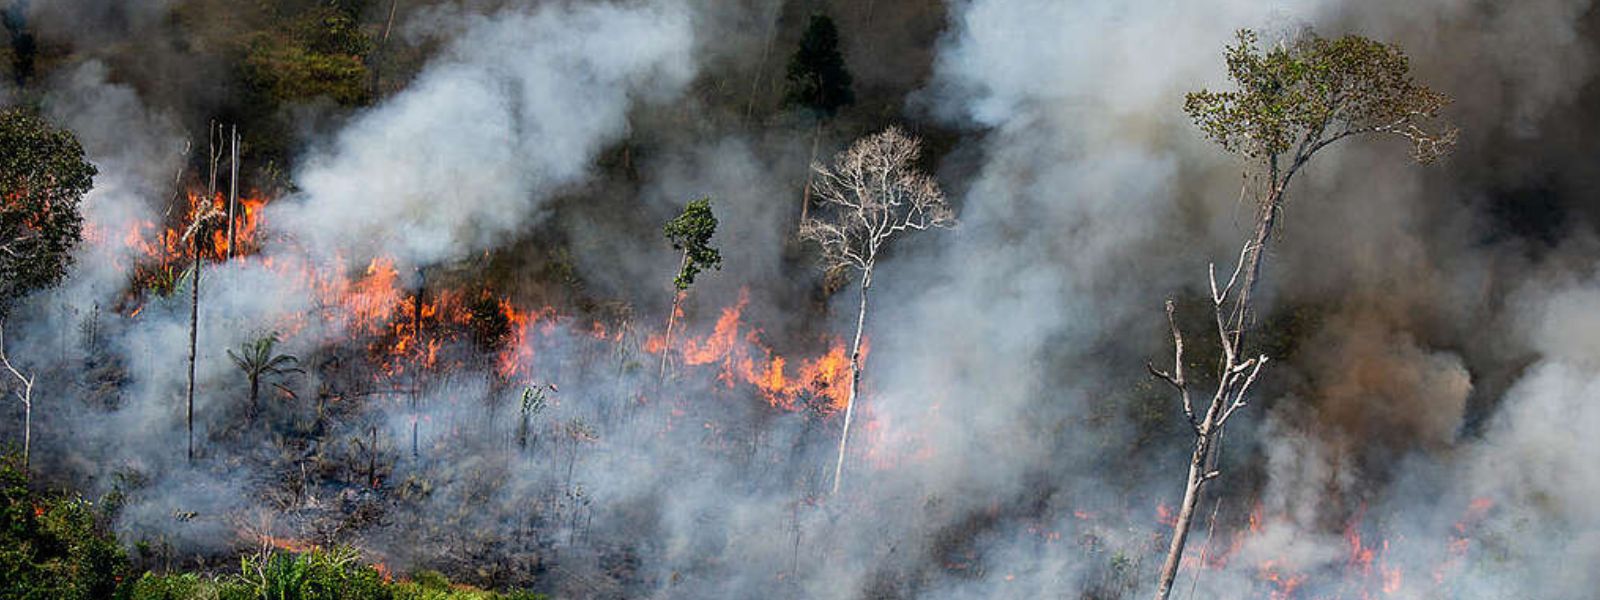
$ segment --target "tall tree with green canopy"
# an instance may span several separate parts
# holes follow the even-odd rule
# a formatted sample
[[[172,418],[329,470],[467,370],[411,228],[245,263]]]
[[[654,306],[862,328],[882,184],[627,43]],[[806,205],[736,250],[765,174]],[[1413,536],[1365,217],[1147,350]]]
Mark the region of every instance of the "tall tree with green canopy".
[[[79,209],[83,195],[91,188],[97,169],[85,159],[82,147],[73,134],[21,109],[0,111],[0,362],[18,383],[14,391],[24,408],[23,469],[30,461],[33,377],[14,367],[4,345],[4,320],[16,303],[28,294],[59,284],[72,262],[71,250],[82,238],[82,220]]]
[[[12,109],[0,114],[0,198],[4,200],[0,208],[0,315],[5,314],[17,300],[30,293],[58,284],[73,261],[70,252],[81,238],[82,224],[79,205],[84,194],[91,188],[97,169],[85,160],[83,149],[74,135],[22,110]]]
[[[812,15],[795,53],[791,56],[787,69],[785,104],[806,109],[816,117],[810,161],[815,163],[823,122],[834,116],[840,108],[853,103],[852,79],[839,48],[839,33],[833,21],[825,15]],[[802,194],[802,223],[809,217],[809,208],[813,186],[812,174],[808,171],[808,178]]]
[[[663,225],[663,233],[674,249],[682,252],[680,267],[673,280],[674,298],[665,335],[660,372],[660,377],[664,379],[671,347],[671,339],[676,319],[688,289],[692,286],[697,276],[706,269],[720,269],[722,258],[719,251],[711,244],[718,222],[711,208],[709,197],[703,197],[689,203],[679,215]]]
[[[791,57],[787,69],[786,104],[807,109],[823,117],[831,117],[842,107],[853,103],[852,79],[839,48],[839,33],[833,21],[825,15],[818,14],[811,17],[800,41],[798,49]]]
[[[1397,47],[1352,34],[1330,40],[1307,32],[1263,52],[1254,33],[1243,29],[1224,54],[1233,90],[1218,92],[1204,90],[1187,94],[1184,110],[1208,138],[1245,160],[1246,173],[1255,183],[1256,216],[1252,235],[1243,246],[1231,275],[1221,283],[1211,267],[1210,293],[1221,352],[1214,369],[1216,385],[1209,403],[1196,412],[1184,363],[1184,340],[1175,319],[1173,301],[1166,302],[1167,317],[1176,350],[1171,372],[1147,365],[1152,375],[1170,384],[1179,393],[1184,413],[1195,439],[1183,498],[1158,583],[1157,599],[1167,599],[1179,566],[1196,505],[1205,484],[1220,475],[1217,460],[1224,424],[1247,403],[1248,393],[1269,358],[1246,346],[1246,336],[1254,321],[1252,295],[1260,275],[1262,259],[1293,178],[1318,151],[1344,139],[1371,135],[1405,140],[1417,162],[1428,163],[1448,152],[1457,137],[1456,129],[1437,122],[1440,111],[1451,102],[1448,97],[1414,81],[1406,55]]]

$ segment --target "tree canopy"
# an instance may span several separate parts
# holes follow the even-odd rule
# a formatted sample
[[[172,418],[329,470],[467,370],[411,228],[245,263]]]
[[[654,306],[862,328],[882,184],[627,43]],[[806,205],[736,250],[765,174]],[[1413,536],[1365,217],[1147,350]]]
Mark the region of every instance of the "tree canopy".
[[[817,193],[821,201],[820,217],[807,219],[801,226],[801,238],[818,243],[822,251],[824,263],[830,270],[847,267],[870,272],[883,245],[903,231],[952,227],[955,223],[954,214],[934,178],[917,170],[916,163],[922,153],[921,141],[893,125],[882,132],[862,138],[836,156],[833,166],[812,165],[817,177]]]
[[[824,15],[813,15],[800,41],[799,47],[788,62],[785,104],[804,107],[825,116],[832,116],[839,108],[853,104],[852,79],[839,48],[839,34],[832,20]]]
[[[58,284],[73,260],[69,252],[81,238],[82,221],[79,208],[82,197],[92,186],[97,169],[85,160],[83,148],[73,134],[23,110],[11,109],[0,113],[0,229],[0,316],[17,300],[32,292]]]
[[[1307,31],[1292,42],[1261,52],[1255,32],[1242,29],[1225,54],[1228,74],[1237,89],[1223,92],[1204,90],[1186,95],[1185,110],[1209,138],[1245,158],[1276,161],[1280,156],[1294,160],[1285,168],[1300,165],[1315,151],[1341,138],[1368,133],[1395,135],[1410,141],[1414,157],[1426,163],[1443,154],[1455,140],[1456,130],[1431,123],[1450,98],[1412,80],[1408,60],[1399,47],[1352,34],[1330,40]]]
[[[684,260],[680,270],[674,279],[675,288],[681,291],[690,288],[698,274],[707,269],[720,269],[722,258],[719,251],[709,243],[715,233],[718,222],[711,209],[709,197],[704,197],[689,203],[680,215],[667,222],[663,227],[664,234],[674,249],[684,252]]]

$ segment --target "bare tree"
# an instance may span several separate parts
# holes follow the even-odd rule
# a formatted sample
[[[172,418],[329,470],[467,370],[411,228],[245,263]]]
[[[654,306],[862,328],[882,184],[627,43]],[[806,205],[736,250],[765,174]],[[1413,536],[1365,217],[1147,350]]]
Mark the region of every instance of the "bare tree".
[[[212,122],[208,129],[210,174],[206,199],[196,207],[193,219],[181,238],[190,245],[192,256],[191,302],[189,341],[187,400],[186,422],[188,439],[187,459],[192,462],[194,458],[194,399],[195,395],[198,322],[201,274],[203,262],[203,242],[209,235],[209,229],[216,221],[227,217],[222,209],[216,206],[215,197],[218,164],[222,154],[217,142],[221,135],[221,126]]]
[[[23,473],[28,473],[31,457],[31,428],[33,401],[31,393],[34,387],[35,377],[32,373],[24,374],[13,365],[5,349],[4,338],[3,320],[0,320],[0,361],[11,376],[17,380],[18,387],[12,391],[22,403],[24,410],[22,462]]]
[[[885,245],[903,232],[953,226],[956,219],[935,179],[917,170],[916,163],[921,153],[921,141],[892,126],[884,131],[861,139],[836,156],[832,167],[814,163],[816,197],[820,204],[817,217],[804,219],[799,236],[820,246],[825,267],[831,271],[852,269],[860,273],[859,307],[851,352],[851,386],[846,405],[832,489],[833,494],[839,491],[849,435],[862,374],[861,350],[869,297],[874,271]]]
[[[1219,285],[1214,264],[1209,269],[1210,296],[1221,352],[1214,369],[1215,388],[1209,401],[1198,415],[1191,395],[1193,384],[1184,371],[1184,341],[1170,299],[1165,307],[1175,349],[1171,372],[1146,365],[1152,375],[1169,383],[1179,394],[1186,419],[1195,437],[1184,494],[1158,584],[1157,599],[1166,600],[1178,569],[1192,519],[1205,484],[1219,476],[1217,460],[1224,425],[1243,406],[1268,357],[1247,349],[1246,336],[1253,324],[1252,295],[1259,277],[1262,260],[1291,180],[1318,151],[1342,139],[1372,134],[1405,139],[1417,161],[1427,163],[1447,153],[1458,135],[1453,128],[1432,123],[1450,99],[1412,80],[1407,57],[1396,47],[1353,35],[1328,40],[1308,31],[1292,42],[1261,52],[1254,33],[1244,30],[1225,53],[1229,76],[1238,89],[1224,92],[1199,91],[1186,96],[1185,110],[1209,138],[1242,157],[1259,187],[1253,235],[1243,246],[1229,279]]]

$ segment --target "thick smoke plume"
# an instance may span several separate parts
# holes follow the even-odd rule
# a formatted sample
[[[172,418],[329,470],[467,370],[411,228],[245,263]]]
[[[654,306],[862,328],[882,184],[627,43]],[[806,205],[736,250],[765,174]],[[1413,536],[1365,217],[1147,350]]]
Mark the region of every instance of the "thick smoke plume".
[[[13,317],[7,348],[45,378],[39,471],[92,492],[127,494],[118,528],[125,540],[150,539],[178,560],[226,555],[270,538],[353,543],[400,569],[441,568],[489,585],[528,584],[566,597],[1131,597],[1149,594],[1189,445],[1175,401],[1143,379],[1143,361],[1168,354],[1162,299],[1201,303],[1206,264],[1230,261],[1250,224],[1237,162],[1204,141],[1180,110],[1184,92],[1226,85],[1220,49],[1243,27],[1276,41],[1309,27],[1326,36],[1355,33],[1401,45],[1420,80],[1458,99],[1447,114],[1464,132],[1454,157],[1422,168],[1391,143],[1357,141],[1327,152],[1297,181],[1264,280],[1263,337],[1276,354],[1259,394],[1232,433],[1180,581],[1198,597],[1586,598],[1600,581],[1586,565],[1600,559],[1594,429],[1600,426],[1600,328],[1594,212],[1593,16],[1588,1],[1371,3],[981,0],[815,4],[838,20],[864,106],[823,124],[779,106],[785,59],[812,4],[662,1],[436,3],[413,12],[400,33],[438,46],[399,92],[308,134],[286,176],[289,191],[265,204],[258,253],[206,265],[197,406],[207,456],[191,465],[182,456],[187,294],[129,298],[129,272],[147,252],[124,233],[165,223],[193,125],[222,94],[187,75],[213,67],[165,43],[127,46],[151,56],[144,70],[109,56],[87,59],[21,89],[0,89],[0,104],[28,94],[79,137],[101,173],[84,204],[88,233],[69,281]],[[847,324],[849,298],[792,239],[807,160],[895,122],[923,134],[936,152],[928,164],[959,209],[960,228],[895,245],[876,276],[862,433],[842,496],[824,495],[837,423],[827,388],[794,379],[803,364],[820,371]],[[659,223],[701,194],[714,198],[727,265],[692,290],[669,376],[659,378],[653,339],[666,321],[675,256],[659,239]],[[27,8],[40,35],[67,45],[120,44],[170,25],[143,12],[76,0]],[[244,384],[224,351],[276,330],[308,369],[254,421],[245,416]],[[490,298],[460,329],[505,314],[510,340],[421,335],[423,306],[462,307]],[[558,296],[531,282],[533,266],[571,269],[579,305],[546,307],[484,291],[497,285],[543,300]],[[373,306],[338,304],[387,275],[394,293]],[[377,328],[351,315],[367,309],[384,315]],[[390,351],[397,337],[435,350]]]

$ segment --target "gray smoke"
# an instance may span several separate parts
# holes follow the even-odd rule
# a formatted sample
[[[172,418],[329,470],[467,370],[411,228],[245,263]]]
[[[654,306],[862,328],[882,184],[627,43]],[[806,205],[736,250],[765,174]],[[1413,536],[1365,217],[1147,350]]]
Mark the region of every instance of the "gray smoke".
[[[32,369],[90,361],[96,368],[46,378],[68,400],[43,408],[55,432],[38,457],[62,478],[129,492],[119,529],[127,539],[158,538],[185,554],[237,550],[241,531],[354,543],[399,567],[478,571],[480,583],[530,582],[573,597],[1011,597],[1146,594],[1165,539],[1157,508],[1177,504],[1187,446],[1174,399],[1143,380],[1143,360],[1169,356],[1161,300],[1193,301],[1210,261],[1228,265],[1249,225],[1236,162],[1203,140],[1180,110],[1184,92],[1226,84],[1219,51],[1242,26],[1273,40],[1311,26],[1326,36],[1352,32],[1401,44],[1422,80],[1459,99],[1449,114],[1465,132],[1456,156],[1439,166],[1410,165],[1400,144],[1358,140],[1323,153],[1296,186],[1266,273],[1264,325],[1286,339],[1253,406],[1230,429],[1224,475],[1203,507],[1218,523],[1190,547],[1215,558],[1193,584],[1200,597],[1265,597],[1296,576],[1302,597],[1346,597],[1381,589],[1396,597],[1583,597],[1597,580],[1579,566],[1600,557],[1593,436],[1600,383],[1592,234],[1579,222],[1541,242],[1500,220],[1497,196],[1583,162],[1584,91],[1592,72],[1586,2],[1367,4],[1324,0],[1204,3],[977,0],[948,3],[942,25],[919,3],[834,3],[863,90],[918,88],[902,106],[878,107],[816,129],[795,114],[769,119],[792,39],[773,32],[806,16],[778,2],[446,3],[419,10],[400,35],[441,45],[409,86],[309,144],[290,176],[296,190],[269,205],[264,255],[207,267],[196,404],[206,460],[191,467],[181,457],[188,297],[148,298],[136,318],[117,313],[135,256],[119,232],[162,219],[187,136],[178,124],[192,105],[116,82],[116,61],[84,61],[48,82],[47,112],[77,132],[102,173],[84,206],[91,234],[70,280],[16,317],[15,343]],[[864,401],[842,497],[823,498],[838,418],[771,409],[750,390],[718,382],[718,366],[675,366],[665,382],[639,344],[664,321],[675,257],[660,239],[659,223],[701,194],[715,199],[726,266],[692,291],[683,336],[705,336],[723,308],[748,290],[745,335],[807,351],[850,328],[855,287],[817,303],[820,276],[791,238],[813,132],[823,158],[851,137],[902,120],[929,137],[933,168],[960,210],[960,228],[900,239],[876,275]],[[595,340],[580,317],[535,326],[517,377],[497,378],[481,356],[447,350],[443,371],[349,384],[348,365],[368,358],[299,267],[355,277],[372,257],[393,257],[403,278],[427,267],[458,275],[477,257],[506,248],[539,253],[557,237],[591,294],[637,307],[619,343]],[[323,433],[276,441],[243,416],[244,385],[223,351],[277,328],[288,334],[284,350],[308,359],[294,399],[272,393],[274,427]],[[161,28],[160,21],[76,1],[38,10],[41,24],[125,19],[128,32]],[[522,417],[525,386],[557,382],[544,409]],[[1369,569],[1352,556],[1352,532],[1375,552]]]

